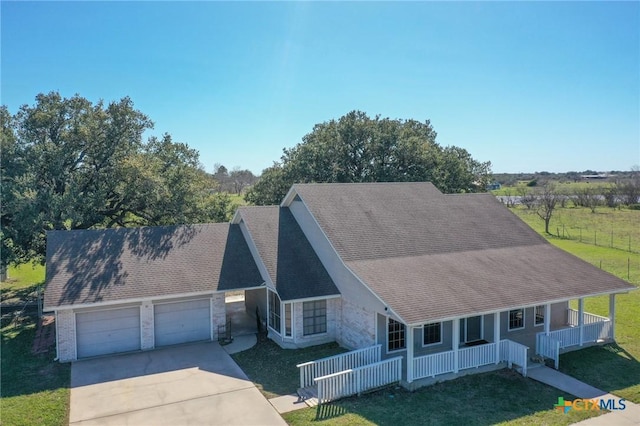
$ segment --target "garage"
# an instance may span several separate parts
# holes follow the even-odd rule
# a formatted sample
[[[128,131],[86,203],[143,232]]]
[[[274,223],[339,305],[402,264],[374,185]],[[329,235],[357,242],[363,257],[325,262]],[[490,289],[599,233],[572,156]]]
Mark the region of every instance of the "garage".
[[[211,340],[211,316],[210,299],[203,299],[157,304],[154,305],[154,323],[155,345],[157,347],[206,340]]]
[[[82,358],[115,353],[139,350],[141,346],[140,321],[140,309],[138,305],[134,307],[103,310],[76,313],[77,358]]]

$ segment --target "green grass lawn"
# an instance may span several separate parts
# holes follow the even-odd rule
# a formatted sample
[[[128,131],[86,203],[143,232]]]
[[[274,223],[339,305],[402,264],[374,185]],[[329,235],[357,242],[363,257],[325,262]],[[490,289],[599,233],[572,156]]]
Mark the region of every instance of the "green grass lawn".
[[[565,354],[560,357],[560,370],[596,387],[615,394],[636,403],[640,403],[640,289],[626,294],[616,296],[616,344],[590,348]],[[612,274],[637,286],[640,284],[640,254],[618,249],[550,236],[545,237],[553,244]],[[640,233],[640,211],[607,209],[600,213],[593,214],[587,209],[569,209],[559,209],[559,218],[571,225],[584,222],[591,218],[594,224],[590,227],[595,228],[597,223],[612,223],[615,229],[623,232]],[[608,316],[609,296],[585,298],[585,311],[604,316]],[[524,209],[514,209],[514,212],[540,233],[544,235],[542,220],[535,217]],[[573,301],[574,309],[578,305]]]
[[[335,343],[294,350],[283,350],[271,340],[260,340],[257,345],[246,351],[232,355],[233,358],[267,398],[290,394],[295,392],[299,386],[299,373],[296,365],[301,363],[326,357],[345,352],[345,349],[341,348]]]
[[[31,350],[35,335],[36,324],[34,317],[27,317],[17,325],[3,322],[1,332],[1,393],[0,408],[2,425],[63,425],[68,424],[70,365],[54,362],[55,348],[46,354],[32,355]],[[2,283],[3,298],[11,301],[30,293],[44,281],[44,266],[23,265],[17,268],[10,268],[8,281]]]
[[[598,412],[575,411],[565,414],[557,411],[552,408],[558,397],[574,398],[555,389],[525,378],[509,369],[496,372],[472,375],[410,392],[398,387],[390,388],[360,397],[347,398],[318,408],[308,408],[283,414],[283,418],[291,425],[305,425],[309,424],[326,425],[453,425],[498,424],[521,425],[563,425],[573,423],[598,414]]]

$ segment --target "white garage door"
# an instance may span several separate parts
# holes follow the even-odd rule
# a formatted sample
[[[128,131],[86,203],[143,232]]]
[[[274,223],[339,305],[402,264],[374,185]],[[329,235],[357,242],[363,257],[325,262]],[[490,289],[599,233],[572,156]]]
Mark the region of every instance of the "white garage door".
[[[80,358],[128,351],[139,350],[141,345],[140,328],[140,307],[93,311],[76,314],[77,357]]]
[[[205,340],[211,339],[210,301],[209,298],[189,301],[161,304],[154,305],[154,312],[155,322],[154,326],[155,342],[155,347],[175,344]]]

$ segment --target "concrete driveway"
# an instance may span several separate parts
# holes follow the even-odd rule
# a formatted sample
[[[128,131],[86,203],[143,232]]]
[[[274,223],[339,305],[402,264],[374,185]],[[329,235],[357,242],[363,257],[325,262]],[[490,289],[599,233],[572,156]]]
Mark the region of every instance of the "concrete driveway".
[[[287,425],[281,417],[225,351],[216,343],[200,343],[146,352],[84,360],[73,363],[71,377],[70,425]]]

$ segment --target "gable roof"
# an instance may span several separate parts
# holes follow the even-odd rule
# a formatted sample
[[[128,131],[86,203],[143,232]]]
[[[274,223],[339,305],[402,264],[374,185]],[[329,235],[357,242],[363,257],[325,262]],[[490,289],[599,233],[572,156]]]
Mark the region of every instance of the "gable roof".
[[[340,294],[338,290],[288,208],[276,206],[239,207],[238,214],[244,222],[273,283],[282,301],[336,295]]]
[[[173,295],[221,291],[260,286],[264,283],[239,227],[228,223],[90,230],[54,231],[47,233],[47,254],[45,310],[62,306],[147,298],[155,298]]]
[[[291,202],[297,194],[310,211],[345,264],[408,325],[441,319],[494,311],[516,306],[526,306],[599,294],[628,291],[635,287],[553,246],[511,212],[490,194],[470,194],[444,195],[429,183],[374,183],[370,184],[295,184],[283,204]]]

